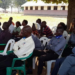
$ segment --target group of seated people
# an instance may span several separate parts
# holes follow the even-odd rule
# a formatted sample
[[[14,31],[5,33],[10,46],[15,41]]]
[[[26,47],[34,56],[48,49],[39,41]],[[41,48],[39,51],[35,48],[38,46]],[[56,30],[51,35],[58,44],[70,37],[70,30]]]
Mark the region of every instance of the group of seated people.
[[[66,25],[62,22],[59,23],[56,30],[54,34],[53,35],[52,31],[47,25],[46,21],[42,21],[41,23],[41,19],[37,19],[36,22],[37,23],[33,23],[32,28],[28,25],[27,26],[28,22],[27,20],[23,20],[22,25],[21,24],[18,20],[16,23],[16,27],[14,27],[14,23],[12,22],[13,18],[11,17],[10,17],[8,22],[4,22],[2,27],[3,29],[2,31],[1,29],[0,36],[1,34],[0,39],[0,44],[5,43],[7,43],[9,39],[13,39],[17,42],[14,45],[13,49],[13,53],[4,56],[0,55],[0,75],[6,75],[6,67],[10,67],[12,64],[13,58],[21,58],[26,56],[26,53],[25,53],[27,50],[31,52],[33,52],[33,53],[32,57],[31,56],[28,60],[27,58],[27,64],[29,69],[31,69],[32,63],[32,59],[33,57],[37,56],[38,58],[38,62],[39,60],[37,75],[41,75],[43,68],[43,63],[46,61],[52,60],[56,60],[56,62],[54,68],[51,73],[51,75],[73,75],[75,74],[74,71],[75,67],[74,68],[75,62],[74,64],[75,60],[74,62],[75,55],[75,51],[74,53],[75,49],[74,47],[75,45],[75,20],[74,18],[73,23],[74,27],[73,25],[72,30],[70,33],[71,33],[68,43],[67,42],[68,33],[67,33],[66,29],[67,29]],[[46,46],[45,51],[44,48],[42,45],[41,41],[38,39],[44,35],[51,40],[49,42]],[[22,61],[17,61],[15,65],[16,66],[20,66],[22,63]],[[58,59],[58,58],[61,53],[62,53],[62,58]],[[65,45],[66,47],[64,50]],[[71,71],[71,72],[69,71],[70,69]],[[70,74],[73,73],[74,73],[74,74]],[[67,43],[67,47],[66,45]],[[63,50],[63,54],[62,52]]]

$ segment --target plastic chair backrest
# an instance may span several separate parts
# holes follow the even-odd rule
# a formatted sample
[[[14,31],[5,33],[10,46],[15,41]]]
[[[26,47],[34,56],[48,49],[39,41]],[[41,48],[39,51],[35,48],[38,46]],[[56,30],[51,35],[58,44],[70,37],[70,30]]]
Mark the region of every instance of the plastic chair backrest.
[[[12,51],[13,47],[15,43],[15,40],[11,39],[7,42],[7,43],[4,50],[3,54],[7,55],[7,52],[6,54],[8,47],[9,47],[9,51]],[[10,48],[9,46],[10,45]]]
[[[31,53],[26,57],[20,58],[14,58],[12,64],[12,68],[13,68],[16,60],[23,60],[24,61],[32,56],[33,52]]]
[[[53,28],[52,26],[52,30],[53,34],[55,34],[57,27],[58,26],[54,26]]]
[[[48,45],[49,39],[46,37],[41,37],[40,39],[41,43],[45,46],[47,43]]]
[[[66,42],[64,47],[61,53],[58,58],[61,58],[62,55],[65,48],[66,48],[67,44],[67,42]]]

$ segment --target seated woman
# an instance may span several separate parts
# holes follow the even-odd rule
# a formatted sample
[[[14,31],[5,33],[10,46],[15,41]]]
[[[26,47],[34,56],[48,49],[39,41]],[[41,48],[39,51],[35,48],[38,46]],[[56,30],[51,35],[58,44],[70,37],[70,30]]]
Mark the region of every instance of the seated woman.
[[[20,27],[21,25],[19,21],[17,21],[16,24],[16,26],[13,32],[14,37],[15,35],[19,35],[20,31],[21,31]]]

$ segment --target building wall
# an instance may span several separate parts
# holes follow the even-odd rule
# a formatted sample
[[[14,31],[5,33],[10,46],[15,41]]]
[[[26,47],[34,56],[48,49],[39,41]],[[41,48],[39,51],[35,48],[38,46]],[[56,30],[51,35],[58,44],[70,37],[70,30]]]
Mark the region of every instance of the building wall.
[[[43,9],[44,10],[41,10],[41,6],[38,6],[38,10],[35,10],[35,6],[34,5],[32,10],[31,11],[30,7],[29,5],[27,11],[25,6],[24,9],[24,14],[29,15],[59,15],[64,16],[62,15],[66,16],[67,14],[68,6],[64,6],[64,10],[63,8],[62,10],[63,6],[57,6],[57,10],[54,10],[54,6],[49,6],[51,7],[49,11],[48,8],[48,6],[44,6]]]
[[[24,13],[26,15],[46,15],[59,16],[67,16],[67,10],[25,10]]]
[[[56,6],[57,8],[57,10],[61,10],[61,7],[63,6]],[[47,6],[43,6],[44,9],[45,10],[49,10],[47,8],[49,7]],[[38,6],[38,10],[42,10],[41,9],[42,6]],[[54,6],[50,6],[52,11],[53,9],[54,11]],[[68,11],[68,6],[64,6],[66,11],[67,9]],[[35,6],[32,6],[31,7],[33,7],[33,10],[35,10]],[[31,6],[28,6],[28,10],[30,10],[30,7]],[[26,7],[24,7],[24,10],[26,10]]]

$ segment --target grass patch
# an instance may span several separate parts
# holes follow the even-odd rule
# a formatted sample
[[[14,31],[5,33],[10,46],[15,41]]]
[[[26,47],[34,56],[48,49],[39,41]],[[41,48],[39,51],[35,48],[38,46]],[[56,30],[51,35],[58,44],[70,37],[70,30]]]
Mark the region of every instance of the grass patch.
[[[2,19],[0,19],[0,23],[1,21],[2,23],[6,21],[8,21],[9,17],[13,17],[13,21],[15,24],[16,21],[20,21],[22,24],[22,22],[24,19],[28,20],[28,25],[32,26],[32,24],[33,22],[34,24],[39,17],[42,21],[46,21],[48,26],[51,27],[58,25],[58,23],[63,22],[66,24],[67,22],[67,18],[59,17],[60,16],[55,17],[47,16],[35,16],[31,15],[33,16],[27,15],[28,16],[21,14],[16,14],[4,13],[0,13],[0,17],[2,17]]]

